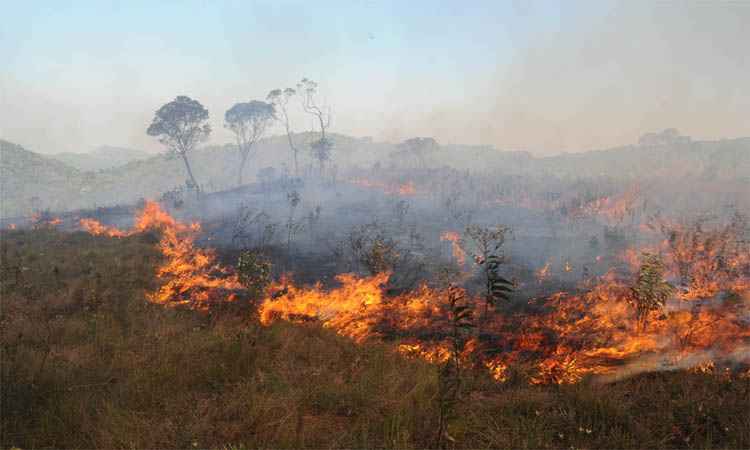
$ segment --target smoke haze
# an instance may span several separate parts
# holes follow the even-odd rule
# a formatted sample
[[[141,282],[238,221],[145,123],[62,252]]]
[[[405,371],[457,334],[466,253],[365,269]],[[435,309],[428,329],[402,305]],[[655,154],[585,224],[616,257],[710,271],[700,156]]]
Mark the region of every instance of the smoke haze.
[[[110,10],[101,5],[10,7],[1,35],[0,58],[9,64],[0,76],[0,137],[40,152],[85,151],[104,143],[159,152],[159,144],[144,133],[155,109],[183,93],[199,100],[210,110],[214,132],[212,143],[229,142],[230,136],[222,127],[223,112],[235,102],[263,98],[271,88],[291,86],[305,76],[318,80],[333,113],[333,132],[397,142],[412,136],[434,136],[439,142],[492,145],[502,149],[525,149],[541,155],[634,143],[645,132],[673,127],[700,140],[750,135],[750,90],[748,53],[750,4],[737,2],[691,3],[577,3],[521,2],[499,6],[488,4],[464,8],[442,7],[426,14],[424,5],[329,4],[319,9],[299,4],[205,7],[173,11],[139,5]],[[311,128],[308,117],[293,117],[299,132]]]

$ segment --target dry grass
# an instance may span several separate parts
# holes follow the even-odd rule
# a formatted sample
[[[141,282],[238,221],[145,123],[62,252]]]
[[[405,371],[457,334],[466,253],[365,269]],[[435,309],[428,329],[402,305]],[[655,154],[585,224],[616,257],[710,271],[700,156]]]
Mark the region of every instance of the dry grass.
[[[259,326],[250,307],[237,307],[209,316],[146,304],[143,292],[154,287],[154,268],[159,259],[150,235],[112,239],[39,230],[2,233],[2,338],[2,430],[0,447],[43,448],[303,448],[425,448],[433,446],[438,415],[436,400],[437,370],[426,363],[400,358],[386,345],[357,345],[313,324]],[[497,385],[480,373],[466,382],[467,394],[448,428],[457,448],[750,448],[750,381],[711,375],[676,372],[649,374],[608,385],[588,383],[562,387],[543,387],[515,384]]]

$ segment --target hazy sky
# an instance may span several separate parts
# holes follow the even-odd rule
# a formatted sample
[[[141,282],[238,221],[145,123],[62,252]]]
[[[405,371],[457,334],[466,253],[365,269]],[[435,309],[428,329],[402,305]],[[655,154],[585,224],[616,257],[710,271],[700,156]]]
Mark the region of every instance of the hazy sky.
[[[102,143],[158,151],[158,143],[144,133],[157,107],[179,95],[190,95],[210,109],[215,144],[230,140],[222,126],[223,112],[235,102],[264,98],[271,88],[293,86],[303,76],[319,81],[325,98],[334,110],[332,131],[393,141],[413,136],[433,136],[441,142],[488,144],[504,149],[529,149],[540,155],[633,143],[644,132],[674,127],[695,138],[750,136],[750,2],[535,2],[359,1],[249,2],[130,1],[122,2],[52,0],[5,3],[0,28],[0,137],[41,152],[86,151]],[[297,130],[310,129],[311,121],[301,115],[294,117]]]

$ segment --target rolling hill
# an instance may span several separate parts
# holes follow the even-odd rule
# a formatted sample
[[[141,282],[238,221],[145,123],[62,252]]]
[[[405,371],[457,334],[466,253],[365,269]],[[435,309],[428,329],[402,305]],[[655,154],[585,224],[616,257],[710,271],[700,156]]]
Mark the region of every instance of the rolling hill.
[[[449,166],[461,170],[476,170],[503,175],[531,176],[543,180],[549,177],[572,179],[580,178],[605,177],[624,180],[692,180],[697,183],[719,181],[739,188],[750,183],[750,138],[731,139],[716,141],[697,141],[681,138],[671,142],[654,142],[582,153],[536,158],[527,152],[498,150],[487,146],[444,145],[437,148],[426,160],[429,167]],[[0,174],[2,193],[1,218],[29,215],[32,211],[45,209],[60,211],[133,202],[142,198],[154,198],[167,191],[182,187],[186,178],[182,161],[164,154],[149,156],[113,148],[104,148],[85,163],[68,160],[74,167],[57,159],[32,152],[12,143],[0,140]],[[404,162],[393,158],[398,148],[395,144],[375,142],[368,138],[332,135],[335,143],[333,159],[342,177],[347,169],[355,166],[367,168],[377,164],[401,167]],[[234,145],[199,148],[191,157],[191,164],[196,177],[206,191],[219,191],[234,188],[238,158]],[[260,169],[272,166],[282,173],[288,167],[290,158],[285,136],[274,136],[260,142],[257,157],[249,162],[245,170],[245,179],[251,182]],[[314,137],[311,133],[301,133],[294,136],[301,149]],[[314,167],[304,150],[301,154],[301,167],[310,170]],[[96,171],[83,171],[82,167],[102,167]]]
[[[101,146],[89,153],[59,153],[50,155],[51,158],[58,160],[81,171],[95,171],[112,168],[124,165],[130,162],[147,159],[155,155],[143,151],[126,148],[109,146]]]

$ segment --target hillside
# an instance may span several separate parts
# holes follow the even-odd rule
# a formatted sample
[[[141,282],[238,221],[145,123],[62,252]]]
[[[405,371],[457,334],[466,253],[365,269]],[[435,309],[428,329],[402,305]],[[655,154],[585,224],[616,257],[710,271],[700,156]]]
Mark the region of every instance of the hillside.
[[[143,151],[119,147],[105,146],[101,146],[89,153],[60,153],[49,155],[52,158],[62,162],[81,171],[95,171],[112,168],[124,165],[130,162],[148,159],[154,155]]]
[[[576,154],[568,154],[539,159],[539,165],[544,171],[562,176],[590,176],[605,175],[632,179],[642,177],[654,178],[669,177],[679,178],[690,177],[708,180],[719,179],[738,180],[750,180],[750,137],[730,140],[677,142],[673,144],[655,146],[645,145],[636,145]]]
[[[750,181],[750,138],[715,141],[692,141],[680,138],[672,142],[642,142],[636,145],[582,153],[536,158],[527,152],[498,150],[492,147],[449,145],[439,146],[424,159],[425,167],[453,167],[460,170],[474,170],[502,175],[518,175],[542,180],[607,177],[624,181],[686,179],[703,182],[720,182],[741,185]],[[154,198],[167,191],[183,187],[186,179],[182,161],[162,154],[95,171],[82,171],[54,159],[31,152],[11,143],[2,141],[0,156],[2,160],[2,208],[0,215],[5,218],[24,215],[38,209],[67,210],[134,202],[141,198]],[[335,143],[333,159],[340,177],[345,177],[346,170],[355,166],[366,168],[379,164],[384,167],[409,168],[409,161],[396,158],[398,146],[388,143],[379,143],[367,138],[331,135]],[[195,177],[207,192],[232,189],[236,178],[238,157],[233,145],[203,147],[190,156]],[[257,158],[249,161],[245,169],[245,179],[251,182],[261,168],[273,167],[279,175],[290,167],[290,154],[285,136],[274,136],[259,142]],[[107,147],[94,158],[110,157],[113,165],[138,155]],[[315,166],[303,150],[300,154],[300,170],[315,175]],[[311,132],[294,135],[298,146],[303,149],[315,137]],[[91,159],[87,164],[105,167],[104,161]]]
[[[0,139],[0,189],[2,196],[0,216],[5,217],[11,217],[21,215],[29,215],[33,210],[41,208],[64,209],[71,207],[70,200],[76,197],[79,193],[86,176],[74,168],[54,159],[43,156],[6,141]]]

